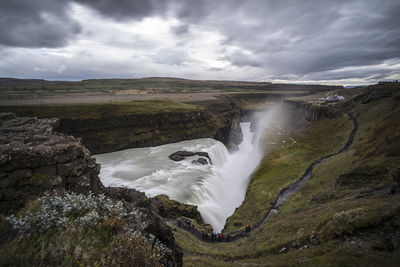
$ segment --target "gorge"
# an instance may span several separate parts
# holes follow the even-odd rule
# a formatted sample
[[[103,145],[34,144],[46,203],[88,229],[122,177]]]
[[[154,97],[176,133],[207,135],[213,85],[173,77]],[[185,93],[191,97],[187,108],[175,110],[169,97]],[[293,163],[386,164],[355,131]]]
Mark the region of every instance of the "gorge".
[[[230,97],[203,103],[146,102],[140,103],[52,106],[0,107],[20,114],[27,113],[45,118],[51,111],[60,114],[61,120],[21,118],[9,113],[1,115],[2,147],[1,191],[2,223],[0,229],[5,241],[1,251],[3,262],[24,262],[25,257],[16,258],[15,250],[23,245],[36,263],[40,263],[37,240],[45,240],[45,257],[47,262],[59,263],[65,258],[59,253],[54,259],[49,256],[52,237],[63,238],[71,248],[78,245],[93,254],[85,262],[95,262],[97,257],[104,259],[100,251],[89,245],[94,240],[106,248],[113,248],[117,239],[121,253],[129,247],[124,242],[125,234],[136,236],[139,232],[145,237],[143,245],[135,245],[134,251],[151,252],[151,242],[155,242],[162,251],[162,265],[182,265],[182,252],[176,244],[183,248],[183,263],[188,266],[205,265],[225,265],[235,261],[245,264],[269,262],[278,266],[283,258],[293,265],[303,257],[318,263],[330,257],[352,259],[352,241],[364,255],[360,260],[387,255],[397,250],[398,193],[399,189],[397,119],[399,92],[391,88],[371,86],[365,89],[343,90],[338,93],[346,96],[346,101],[327,105],[315,103],[322,94],[289,96],[272,98]],[[58,223],[43,232],[38,231],[28,239],[19,229],[35,226],[44,227],[41,222],[31,222],[41,209],[42,201],[55,201],[61,200],[67,204],[71,201],[91,201],[99,206],[91,210],[79,210],[78,220],[71,214],[49,213],[62,217],[45,217],[51,222]],[[212,231],[222,233],[232,241],[213,244],[201,241],[202,233]],[[178,151],[192,152],[179,161],[171,160],[168,156]],[[94,147],[96,161],[81,144],[81,140]],[[193,232],[178,227],[178,220],[189,221]],[[81,138],[75,138],[55,131],[72,129]],[[315,252],[323,249],[326,256],[314,257]],[[105,213],[105,203],[116,210]],[[252,232],[243,232],[248,223],[252,225]],[[142,139],[138,133],[148,131],[147,139]],[[132,137],[137,138],[132,142],[125,146],[125,141]],[[67,128],[61,128],[58,124],[67,123]],[[126,260],[115,252],[119,258],[123,264]],[[93,225],[82,224],[92,219]],[[119,132],[112,136],[114,126]],[[146,103],[156,105],[147,108]],[[134,234],[127,229],[136,229]],[[149,253],[145,258],[152,259]]]

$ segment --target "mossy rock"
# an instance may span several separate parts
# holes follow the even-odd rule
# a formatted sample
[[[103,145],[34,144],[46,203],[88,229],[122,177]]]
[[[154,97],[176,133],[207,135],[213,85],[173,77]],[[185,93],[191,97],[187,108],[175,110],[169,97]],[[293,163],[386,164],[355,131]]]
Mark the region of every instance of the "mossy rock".
[[[196,220],[200,224],[204,223],[200,214],[198,210],[197,211],[197,206],[193,205],[186,204],[173,200],[171,200],[168,196],[164,195],[159,195],[152,198],[152,202],[158,211],[160,215],[166,218],[175,219],[182,216]]]

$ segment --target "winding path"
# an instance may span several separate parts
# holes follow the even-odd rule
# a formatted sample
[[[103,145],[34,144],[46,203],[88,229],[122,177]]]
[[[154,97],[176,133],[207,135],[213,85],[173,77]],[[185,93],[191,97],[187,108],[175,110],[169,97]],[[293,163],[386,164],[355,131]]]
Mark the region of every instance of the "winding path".
[[[306,183],[311,177],[313,169],[317,166],[324,162],[328,159],[341,153],[348,150],[353,141],[358,128],[358,124],[355,118],[349,112],[345,112],[353,123],[353,128],[343,148],[336,152],[323,157],[318,160],[310,165],[306,170],[302,177],[298,180],[286,188],[282,189],[278,196],[273,205],[266,214],[259,222],[252,226],[251,230],[252,230],[261,226],[278,212],[282,205]],[[224,239],[220,240],[203,239],[202,232],[199,231],[193,228],[187,227],[183,224],[178,224],[178,220],[173,220],[169,219],[165,222],[169,222],[189,232],[193,235],[198,239],[205,242],[231,242],[247,236],[249,232],[242,231],[232,234],[228,235],[224,235]]]

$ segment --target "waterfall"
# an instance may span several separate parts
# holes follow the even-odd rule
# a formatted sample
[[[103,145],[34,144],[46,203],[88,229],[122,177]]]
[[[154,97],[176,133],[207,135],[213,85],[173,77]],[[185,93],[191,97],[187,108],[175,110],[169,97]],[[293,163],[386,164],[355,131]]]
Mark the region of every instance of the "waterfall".
[[[258,140],[253,140],[255,134],[250,131],[250,123],[240,123],[243,134],[243,141],[239,146],[238,150],[228,156],[222,165],[217,166],[213,170],[201,184],[192,186],[197,199],[198,209],[202,216],[204,221],[212,225],[214,231],[219,232],[223,229],[226,220],[242,202],[244,198],[249,180],[253,171],[258,165],[262,156],[261,150],[258,149]]]
[[[229,153],[226,147],[221,142],[208,138],[192,140],[150,148],[136,148],[94,156],[101,165],[100,179],[105,186],[122,186],[131,187],[143,192],[150,197],[164,193],[174,200],[189,204],[197,205],[203,219],[207,223],[211,224],[215,232],[220,232],[223,228],[226,220],[243,201],[245,196],[247,187],[252,173],[259,164],[263,155],[263,150],[260,141],[265,129],[270,127],[278,109],[271,109],[254,119],[255,127],[248,122],[240,124],[243,134],[243,140],[236,151]],[[167,155],[180,150],[208,153],[212,164],[203,165],[191,163],[196,157],[191,157],[182,161],[176,162],[169,159]],[[253,133],[250,128],[254,128]]]
[[[209,148],[205,149],[205,153],[206,151],[209,155],[211,160],[211,163],[217,167],[219,167],[223,166],[226,162],[229,156],[229,152],[223,143],[216,141],[216,143],[212,146]]]

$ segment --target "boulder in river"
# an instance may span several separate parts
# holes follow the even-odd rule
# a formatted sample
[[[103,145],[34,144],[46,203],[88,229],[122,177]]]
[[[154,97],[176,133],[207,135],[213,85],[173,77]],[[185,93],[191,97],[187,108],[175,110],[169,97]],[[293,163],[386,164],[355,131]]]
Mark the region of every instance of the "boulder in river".
[[[173,153],[168,156],[171,160],[177,161],[181,161],[188,157],[194,156],[198,155],[197,156],[208,158],[210,163],[212,164],[211,162],[211,158],[210,158],[208,153],[206,152],[200,152],[182,151],[178,151]]]

